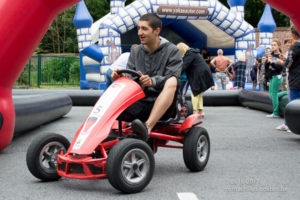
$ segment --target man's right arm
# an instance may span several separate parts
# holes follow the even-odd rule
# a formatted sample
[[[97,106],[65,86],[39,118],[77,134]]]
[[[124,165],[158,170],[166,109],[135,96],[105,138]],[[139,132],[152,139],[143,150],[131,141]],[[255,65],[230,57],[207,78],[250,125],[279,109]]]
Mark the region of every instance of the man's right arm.
[[[215,63],[215,58],[210,62],[211,66],[214,66],[212,67],[216,68]]]

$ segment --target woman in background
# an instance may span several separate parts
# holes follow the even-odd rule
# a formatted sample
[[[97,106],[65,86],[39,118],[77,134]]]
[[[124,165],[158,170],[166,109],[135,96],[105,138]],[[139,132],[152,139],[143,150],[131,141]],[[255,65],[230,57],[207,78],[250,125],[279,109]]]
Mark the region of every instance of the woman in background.
[[[259,91],[264,91],[266,90],[265,81],[265,65],[267,60],[265,54],[263,57],[262,55],[262,60],[259,66],[258,65],[257,78],[257,83],[259,86]]]
[[[238,55],[238,60],[234,65],[234,70],[235,74],[234,79],[234,87],[238,87],[238,89],[243,89],[245,87],[246,75],[246,67],[245,54],[242,53]]]
[[[180,43],[176,46],[178,47],[183,58],[183,64],[182,73],[186,73],[188,81],[191,87],[191,94],[194,113],[198,113],[204,116],[203,105],[203,92],[205,91],[214,85],[214,83],[212,75],[209,67],[201,55],[199,50],[197,49],[190,48],[189,46],[184,43]]]
[[[278,93],[279,87],[281,84],[283,80],[282,74],[283,68],[283,62],[280,58],[281,51],[280,47],[281,43],[278,40],[274,39],[271,44],[272,52],[267,58],[266,67],[265,69],[266,73],[266,77],[268,81],[269,79],[269,92],[270,96],[273,106],[273,112],[270,114],[265,117],[274,118],[278,118],[279,116],[279,98]]]

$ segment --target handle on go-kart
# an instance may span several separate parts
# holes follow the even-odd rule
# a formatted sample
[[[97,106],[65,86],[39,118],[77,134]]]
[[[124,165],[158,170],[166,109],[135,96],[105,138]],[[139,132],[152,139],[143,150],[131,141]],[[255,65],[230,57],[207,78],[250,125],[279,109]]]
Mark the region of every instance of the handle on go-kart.
[[[119,75],[123,73],[126,73],[132,75],[133,77],[137,77],[139,79],[141,76],[139,73],[133,70],[129,69],[121,69],[123,70],[118,70],[117,72]]]

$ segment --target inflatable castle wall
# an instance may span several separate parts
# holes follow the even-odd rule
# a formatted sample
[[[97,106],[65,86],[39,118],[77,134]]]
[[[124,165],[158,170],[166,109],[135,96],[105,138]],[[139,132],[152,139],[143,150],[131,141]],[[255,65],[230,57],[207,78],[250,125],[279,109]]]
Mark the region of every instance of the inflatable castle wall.
[[[193,0],[137,0],[133,2],[125,7],[125,0],[110,0],[110,13],[105,16],[93,24],[93,20],[88,11],[83,1],[78,3],[76,13],[74,19],[74,24],[77,29],[77,35],[81,61],[81,78],[80,85],[81,89],[96,89],[105,90],[105,72],[121,53],[121,35],[129,31],[137,26],[139,18],[146,13],[155,13],[164,20],[176,22],[173,27],[180,29],[188,23],[187,20],[206,20],[208,21],[234,39],[235,42],[233,54],[236,56],[241,53],[250,52],[255,57],[258,55],[255,47],[255,30],[249,23],[244,20],[244,5],[246,0],[228,0],[229,9],[217,0],[201,0],[197,1]],[[260,43],[263,47],[259,49],[260,53],[264,51],[264,47],[269,45],[272,37],[271,31],[275,31],[269,27],[269,22],[267,18],[270,12],[264,15],[260,24]],[[199,41],[190,46],[197,47]],[[99,29],[92,33],[90,28]],[[266,7],[266,10],[270,11],[270,7]],[[98,42],[92,42],[93,39]]]

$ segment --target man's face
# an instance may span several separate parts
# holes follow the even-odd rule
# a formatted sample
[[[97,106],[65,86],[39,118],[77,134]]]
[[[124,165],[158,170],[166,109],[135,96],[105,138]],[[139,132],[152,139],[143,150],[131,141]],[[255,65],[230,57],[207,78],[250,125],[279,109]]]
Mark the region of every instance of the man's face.
[[[265,53],[267,56],[271,54],[271,49],[267,48],[265,51]]]
[[[273,51],[277,51],[279,48],[278,44],[276,42],[272,42],[271,45],[271,47]]]
[[[291,41],[290,40],[286,42],[285,45],[288,49],[291,45]]]
[[[138,31],[138,35],[141,42],[141,44],[147,45],[153,43],[158,36],[160,31],[160,29],[158,28],[154,30],[149,26],[149,22],[147,21],[139,21],[137,28]]]

